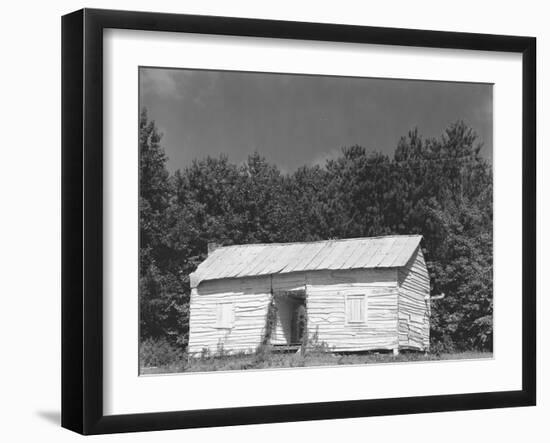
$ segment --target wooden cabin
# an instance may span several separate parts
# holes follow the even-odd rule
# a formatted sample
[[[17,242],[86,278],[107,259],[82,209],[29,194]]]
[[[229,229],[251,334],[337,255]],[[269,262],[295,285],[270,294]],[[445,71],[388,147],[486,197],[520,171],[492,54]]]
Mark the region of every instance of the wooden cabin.
[[[269,343],[274,346],[296,346],[307,342],[310,346],[321,343],[325,349],[336,352],[378,350],[391,350],[396,353],[403,349],[426,351],[429,346],[430,312],[430,280],[420,245],[421,235],[408,236],[392,236],[278,244],[257,244],[226,246],[213,250],[190,276],[191,286],[189,342],[188,349],[190,354],[229,352],[253,352],[262,343]]]

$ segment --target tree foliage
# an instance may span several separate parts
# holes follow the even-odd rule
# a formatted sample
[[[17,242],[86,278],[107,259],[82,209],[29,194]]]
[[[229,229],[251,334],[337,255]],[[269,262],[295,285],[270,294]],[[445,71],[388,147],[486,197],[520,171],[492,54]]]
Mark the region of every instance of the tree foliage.
[[[392,157],[357,146],[342,148],[341,155],[322,166],[302,166],[291,174],[285,174],[257,153],[252,153],[244,164],[232,164],[227,157],[196,159],[186,168],[170,175],[165,167],[167,159],[161,145],[161,135],[143,111],[140,122],[140,328],[142,341],[153,337],[186,346],[188,333],[189,275],[206,256],[208,242],[216,242],[224,245],[266,242],[287,242],[397,234],[423,234],[423,245],[432,281],[432,294],[445,293],[445,298],[432,304],[431,332],[433,349],[440,350],[492,350],[492,166],[481,156],[476,134],[462,122],[451,124],[440,138],[424,139],[415,128],[400,140]]]

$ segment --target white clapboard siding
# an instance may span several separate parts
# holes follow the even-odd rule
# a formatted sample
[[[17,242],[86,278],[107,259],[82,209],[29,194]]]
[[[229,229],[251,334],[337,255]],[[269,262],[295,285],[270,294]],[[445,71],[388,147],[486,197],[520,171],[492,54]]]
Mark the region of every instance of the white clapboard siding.
[[[397,273],[395,269],[361,269],[355,270],[320,271],[274,275],[272,282],[274,291],[284,291],[306,289],[307,297],[307,318],[310,340],[314,335],[319,344],[323,343],[335,351],[345,351],[379,349],[391,349],[397,346],[396,330],[397,326]],[[363,295],[367,296],[367,318],[365,324],[347,324],[345,313],[345,295]],[[281,319],[278,315],[274,332],[271,340],[271,344],[286,344],[287,340],[283,331]]]
[[[348,270],[308,273],[307,298],[308,328],[310,341],[314,336],[319,344],[324,343],[331,349],[335,351],[351,351],[385,349],[392,349],[397,347],[396,329],[397,325],[397,273],[395,269],[360,269],[358,270]],[[348,323],[346,317],[346,298],[350,296],[365,295],[366,318],[364,323]]]
[[[204,282],[198,288],[192,289],[191,302],[189,349],[190,354],[199,354],[205,348],[214,354],[222,350],[230,353],[253,351],[260,344],[265,332],[267,313],[272,291],[306,290],[307,296],[308,330],[310,338],[315,335],[319,344],[323,343],[335,351],[347,351],[377,349],[391,349],[397,347],[397,270],[390,269],[369,269],[303,272],[275,275],[271,277],[261,277],[237,279],[226,279]],[[345,312],[345,295],[363,295],[367,297],[365,306],[367,319],[364,324],[347,324]],[[232,303],[235,309],[233,328],[218,328],[216,315],[218,303]],[[287,344],[279,318],[270,343],[275,344]]]
[[[429,328],[430,304],[429,299],[430,281],[422,251],[419,247],[405,266],[399,269],[399,301],[398,305],[399,313],[399,326],[398,330],[399,338],[399,347],[406,348],[425,350],[429,348]]]
[[[204,349],[208,349],[210,353],[217,353],[222,349],[229,353],[254,351],[261,342],[265,328],[268,305],[271,299],[270,286],[270,277],[265,277],[237,279],[228,279],[205,282],[192,290],[190,308],[189,343],[188,348],[189,354],[199,354]],[[232,326],[228,328],[217,328],[217,307],[218,303],[232,303],[234,307],[234,317]]]

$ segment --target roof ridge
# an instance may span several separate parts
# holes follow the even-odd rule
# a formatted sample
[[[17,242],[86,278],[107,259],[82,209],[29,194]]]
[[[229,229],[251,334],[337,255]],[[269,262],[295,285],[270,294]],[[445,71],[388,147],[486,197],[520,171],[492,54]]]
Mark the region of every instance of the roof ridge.
[[[249,243],[228,245],[220,246],[218,249],[234,247],[262,246],[289,245],[309,244],[320,243],[334,242],[355,241],[362,240],[383,239],[399,237],[422,237],[422,234],[396,234],[394,235],[377,236],[369,237],[359,237],[336,239],[317,240],[311,241],[283,242],[261,243]]]

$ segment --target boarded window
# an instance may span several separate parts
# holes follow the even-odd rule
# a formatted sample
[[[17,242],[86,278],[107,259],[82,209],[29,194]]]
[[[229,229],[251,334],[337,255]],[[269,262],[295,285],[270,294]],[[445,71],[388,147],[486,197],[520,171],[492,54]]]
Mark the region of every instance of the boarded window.
[[[366,313],[367,309],[366,300],[366,296],[362,294],[360,295],[350,295],[346,296],[346,319],[347,323],[366,323]]]
[[[221,328],[229,328],[233,327],[234,321],[234,303],[218,303],[216,306],[216,327]]]

